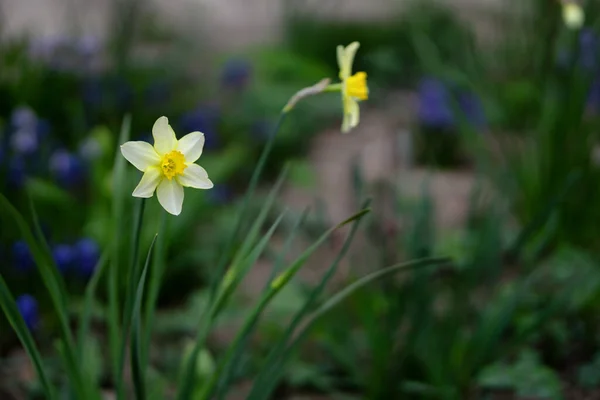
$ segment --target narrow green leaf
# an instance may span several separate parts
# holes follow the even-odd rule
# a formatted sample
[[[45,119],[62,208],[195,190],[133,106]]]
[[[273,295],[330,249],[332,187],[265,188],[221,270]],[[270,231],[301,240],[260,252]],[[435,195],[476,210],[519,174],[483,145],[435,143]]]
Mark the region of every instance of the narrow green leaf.
[[[51,400],[56,398],[56,393],[55,389],[51,384],[45,372],[41,357],[34,340],[21,315],[17,307],[13,297],[1,274],[0,275],[0,306],[4,312],[8,321],[12,327],[32,362],[45,394],[46,398]]]
[[[155,252],[152,262],[150,273],[149,284],[144,317],[145,329],[142,358],[143,363],[147,364],[153,329],[154,315],[166,263],[167,242],[168,236],[166,232],[167,226],[167,212],[163,210],[162,212]]]
[[[108,263],[109,249],[106,249],[98,261],[91,278],[86,287],[82,309],[79,320],[79,333],[78,337],[79,359],[81,363],[84,352],[83,354],[83,349],[86,344],[86,340],[89,334],[89,327],[90,325],[92,308],[98,284],[106,266]]]
[[[43,250],[39,246],[23,217],[15,207],[0,192],[0,214],[7,219],[12,220],[23,237],[27,244],[43,281],[50,295],[51,300],[58,317],[61,335],[66,346],[65,353],[67,357],[66,362],[71,365],[75,365],[76,361],[75,349],[75,345],[71,330],[69,325],[66,295],[66,290],[64,290],[64,285],[55,265],[49,261]],[[71,382],[76,392],[80,396],[85,396],[85,390],[80,372],[78,370],[70,369],[68,370],[76,375],[70,376]]]
[[[313,253],[330,237],[333,232],[347,224],[360,218],[370,211],[368,210],[363,210],[327,231],[312,245],[303,252],[287,269],[271,282],[268,288],[264,293],[258,304],[251,312],[244,323],[242,328],[238,333],[214,372],[208,385],[206,385],[200,399],[209,399],[218,380],[223,373],[229,375],[232,367],[231,360],[244,350],[242,344],[251,332],[257,321],[264,310],[275,296],[286,286]],[[226,365],[230,368],[225,370]]]
[[[402,263],[379,270],[368,275],[351,284],[334,295],[320,306],[311,316],[306,328],[315,320],[326,313],[359,289],[374,281],[383,277],[389,275],[402,271],[407,271],[412,269],[425,267],[450,262],[449,258],[439,258],[429,258]]]
[[[240,210],[237,217],[236,223],[223,252],[215,273],[215,278],[211,287],[211,300],[217,294],[218,284],[227,267],[229,255],[233,249],[241,228],[248,212],[248,208],[250,200],[253,196],[267,160],[272,150],[277,134],[287,115],[287,112],[282,112],[279,117],[275,127],[273,133],[269,138],[261,154],[257,165],[253,172],[248,189],[245,194]]]
[[[120,246],[122,234],[125,228],[124,210],[125,206],[125,173],[126,161],[117,147],[115,157],[112,181],[112,222],[114,225],[112,228],[112,253],[108,281],[107,279],[108,290],[109,316],[108,320],[109,342],[113,366],[112,370],[114,375],[113,378],[114,382],[119,382],[120,378],[119,369],[120,362],[119,353],[120,348],[119,337],[119,304],[120,306],[119,291],[120,251]],[[119,145],[127,142],[130,136],[131,118],[128,114],[123,120],[119,137]],[[117,387],[117,399],[124,400],[124,393],[122,385]]]
[[[449,258],[426,258],[407,262],[388,267],[370,274],[362,278],[343,289],[330,298],[309,315],[304,324],[293,333],[291,342],[280,353],[280,359],[273,362],[268,376],[255,384],[251,393],[247,400],[265,399],[268,394],[273,390],[275,386],[274,377],[283,370],[284,355],[292,351],[304,337],[312,326],[315,321],[328,312],[355,292],[366,285],[385,276],[400,272],[407,272],[416,268],[420,268],[448,262]]]
[[[145,382],[145,365],[142,361],[141,348],[142,348],[141,327],[141,309],[145,285],[146,277],[152,254],[152,251],[158,234],[155,235],[149,248],[144,267],[136,290],[134,307],[133,308],[131,325],[130,350],[131,364],[134,387],[137,400],[142,400],[146,399]]]
[[[131,263],[128,272],[128,289],[125,296],[125,301],[123,309],[122,327],[119,354],[119,360],[117,374],[118,378],[117,385],[117,393],[124,393],[124,386],[123,373],[126,356],[126,348],[131,327],[131,321],[135,296],[135,283],[138,278],[139,264],[139,246],[143,221],[143,216],[145,208],[145,203],[146,199],[143,198],[138,201],[137,208],[136,217],[133,229],[133,239],[130,251],[131,259]]]
[[[288,342],[304,318],[310,311],[319,297],[323,292],[328,283],[335,273],[340,262],[344,257],[349,249],[351,244],[358,229],[361,219],[357,219],[346,238],[337,256],[328,268],[319,284],[311,292],[302,308],[297,312],[281,338],[274,344],[265,361],[264,365],[259,374],[254,381],[252,389],[248,396],[248,400],[266,399],[276,386],[278,381],[278,371],[281,372],[278,366],[283,360],[285,354],[285,350]],[[363,202],[362,208],[366,210],[370,203],[370,199]]]
[[[194,386],[193,382],[195,373],[196,361],[198,355],[203,346],[212,324],[222,308],[226,305],[229,298],[246,275],[249,270],[259,258],[269,242],[272,235],[283,218],[284,214],[283,212],[273,224],[269,230],[246,258],[237,265],[232,265],[222,280],[214,301],[204,313],[194,347],[185,368],[177,399],[182,400],[190,399],[193,392]]]

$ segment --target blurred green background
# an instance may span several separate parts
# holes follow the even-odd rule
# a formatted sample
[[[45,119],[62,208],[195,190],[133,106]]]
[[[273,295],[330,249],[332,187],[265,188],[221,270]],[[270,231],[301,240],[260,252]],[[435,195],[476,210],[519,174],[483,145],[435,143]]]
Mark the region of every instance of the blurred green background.
[[[586,26],[575,30],[564,27],[558,0],[450,1],[331,1],[222,0],[210,2],[112,0],[100,4],[57,0],[44,4],[30,0],[0,4],[0,191],[24,212],[34,202],[47,243],[74,299],[79,299],[103,249],[110,243],[111,176],[123,117],[132,116],[131,137],[149,141],[152,123],[161,115],[167,116],[179,137],[197,129],[206,135],[206,146],[200,162],[216,185],[213,190],[186,193],[184,212],[170,226],[167,266],[160,290],[151,362],[156,383],[168,390],[179,370],[181,349],[186,349],[207,295],[207,284],[235,222],[234,215],[265,140],[271,135],[279,110],[296,91],[337,73],[335,47],[357,40],[361,43],[354,69],[368,72],[371,98],[362,107],[361,125],[348,135],[340,135],[341,103],[334,93],[308,99],[292,113],[278,136],[260,188],[268,188],[287,161],[292,169],[279,205],[299,214],[306,204],[318,212],[302,226],[305,243],[352,213],[369,196],[373,209],[331,285],[339,288],[363,275],[408,259],[438,255],[452,257],[452,264],[441,270],[422,270],[369,285],[317,324],[286,367],[273,399],[600,399],[600,151],[597,134],[600,123],[599,5],[585,1]],[[0,272],[18,299],[19,309],[42,348],[51,349],[57,325],[28,249],[15,230],[0,220]],[[341,244],[335,237],[326,249],[315,254],[297,279],[270,307],[238,368],[231,399],[241,399],[275,339]],[[264,284],[283,238],[275,236],[265,257],[254,266],[230,310],[210,337],[204,368],[223,351]],[[7,322],[0,316],[0,399],[39,398],[39,385]],[[88,360],[111,395],[110,366],[102,349],[106,346],[106,293],[102,289],[95,310]],[[156,227],[146,227],[142,240],[149,245]],[[132,190],[139,175],[133,169],[127,175]],[[130,235],[124,235],[119,247],[129,248]],[[154,198],[146,206],[158,212]],[[73,313],[82,306],[74,300]]]

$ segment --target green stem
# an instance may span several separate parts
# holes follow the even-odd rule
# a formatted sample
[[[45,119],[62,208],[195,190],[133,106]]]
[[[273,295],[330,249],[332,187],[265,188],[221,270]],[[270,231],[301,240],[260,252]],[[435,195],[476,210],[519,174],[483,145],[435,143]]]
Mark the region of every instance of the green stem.
[[[165,234],[167,223],[167,213],[163,210],[160,223],[158,236],[156,244],[156,248],[151,267],[148,292],[145,308],[145,327],[142,358],[144,365],[148,363],[153,324],[155,309],[160,289],[160,285],[163,276],[166,263],[165,255],[167,246],[166,239],[168,235]]]
[[[245,194],[239,214],[233,231],[229,238],[218,264],[216,272],[214,276],[210,291],[210,303],[214,301],[218,287],[228,262],[229,256],[234,247],[239,232],[248,212],[250,199],[254,194],[257,185],[267,160],[272,150],[277,134],[285,119],[288,113],[284,111],[280,113],[277,123],[271,136],[264,147],[256,167],[251,178],[248,189]]]
[[[234,229],[231,234],[220,259],[210,290],[210,296],[207,310],[205,310],[201,319],[199,329],[194,347],[186,364],[177,397],[178,400],[187,400],[192,392],[196,370],[196,360],[203,346],[213,321],[215,312],[219,308],[216,304],[218,290],[228,263],[230,253],[233,249],[243,222],[249,210],[249,200],[253,196],[267,160],[272,150],[278,132],[282,125],[289,110],[284,110],[280,114],[272,135],[266,143],[250,181],[248,190],[246,192]]]
[[[143,215],[145,207],[145,199],[141,199],[138,204],[132,246],[131,250],[132,258],[131,264],[128,272],[128,289],[126,293],[125,304],[123,314],[121,339],[117,369],[117,399],[124,399],[124,386],[123,373],[126,354],[126,348],[128,340],[136,288],[136,284],[139,274],[139,246],[143,220]]]

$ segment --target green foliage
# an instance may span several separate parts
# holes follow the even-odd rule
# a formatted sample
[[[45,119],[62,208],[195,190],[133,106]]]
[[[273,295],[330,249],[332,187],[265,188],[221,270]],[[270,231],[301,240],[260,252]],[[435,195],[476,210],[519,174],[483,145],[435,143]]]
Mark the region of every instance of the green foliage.
[[[540,363],[538,355],[533,350],[523,350],[513,364],[499,363],[491,365],[482,370],[479,376],[478,380],[481,387],[487,389],[509,389],[514,391],[517,396],[522,397],[532,397],[541,399],[558,400],[563,399],[561,381],[554,371]]]

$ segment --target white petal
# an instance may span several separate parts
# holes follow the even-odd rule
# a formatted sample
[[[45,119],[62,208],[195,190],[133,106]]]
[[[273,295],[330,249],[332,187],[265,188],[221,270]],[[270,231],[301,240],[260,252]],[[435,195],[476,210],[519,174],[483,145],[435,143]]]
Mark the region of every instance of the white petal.
[[[161,116],[154,124],[152,130],[154,141],[154,147],[159,155],[163,155],[175,149],[177,145],[177,140],[174,132],[170,125],[169,125],[167,117]]]
[[[160,158],[153,147],[149,143],[141,141],[130,141],[121,145],[121,151],[123,156],[140,171],[144,171],[148,168],[156,165],[160,162]]]
[[[149,198],[153,196],[154,192],[159,184],[161,180],[162,176],[160,169],[155,167],[152,167],[147,169],[139,183],[132,193],[133,197],[145,198]]]
[[[212,182],[208,177],[206,170],[200,166],[196,164],[188,164],[182,175],[177,178],[180,184],[186,187],[191,187],[199,189],[210,189],[214,186]]]
[[[342,129],[342,133],[347,133],[353,128],[357,126],[360,118],[360,111],[359,106],[357,101],[349,97],[345,97],[343,101],[344,108],[343,117]]]
[[[186,135],[179,140],[177,149],[185,156],[185,161],[188,163],[193,163],[198,160],[202,153],[203,147],[205,142],[205,138],[203,133],[199,132],[193,132]]]
[[[347,77],[344,73],[344,65],[345,53],[344,48],[342,45],[338,45],[337,48],[337,60],[340,73],[339,75],[342,80],[347,78]]]
[[[341,70],[344,72],[344,77],[341,79],[346,79],[352,75],[352,66],[354,61],[355,55],[360,45],[359,42],[353,42],[345,48],[344,53]]]
[[[157,187],[157,196],[160,204],[166,211],[173,215],[179,215],[182,209],[182,205],[184,198],[184,194],[183,187],[178,183],[176,179],[168,180],[170,179],[163,179]]]

